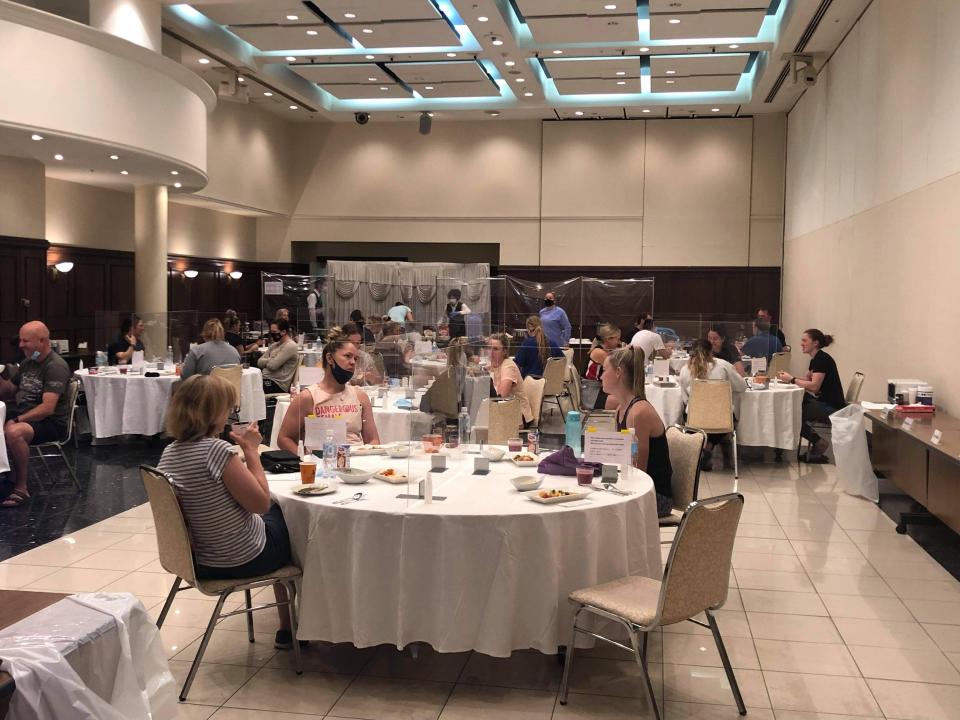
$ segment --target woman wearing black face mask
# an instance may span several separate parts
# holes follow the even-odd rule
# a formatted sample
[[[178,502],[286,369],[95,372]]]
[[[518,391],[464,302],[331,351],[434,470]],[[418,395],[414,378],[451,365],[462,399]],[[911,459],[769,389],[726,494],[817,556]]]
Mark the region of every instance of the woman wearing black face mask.
[[[327,343],[322,352],[324,375],[322,380],[299,393],[285,416],[278,434],[278,444],[280,448],[296,453],[298,449],[298,441],[304,437],[304,421],[307,416],[313,415],[319,418],[341,418],[346,421],[346,439],[351,444],[381,444],[373,415],[371,402],[366,393],[349,384],[356,368],[358,348],[338,326],[329,332]]]

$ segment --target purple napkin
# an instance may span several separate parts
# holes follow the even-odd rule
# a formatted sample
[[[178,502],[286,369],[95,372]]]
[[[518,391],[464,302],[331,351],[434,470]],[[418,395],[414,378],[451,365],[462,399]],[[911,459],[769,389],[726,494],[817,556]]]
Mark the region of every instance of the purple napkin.
[[[578,460],[570,446],[564,445],[561,449],[543,459],[538,466],[538,472],[553,475],[559,475],[576,476],[576,468],[580,465],[584,465],[592,467],[595,475],[600,474],[602,468],[601,464],[597,463],[582,462]]]

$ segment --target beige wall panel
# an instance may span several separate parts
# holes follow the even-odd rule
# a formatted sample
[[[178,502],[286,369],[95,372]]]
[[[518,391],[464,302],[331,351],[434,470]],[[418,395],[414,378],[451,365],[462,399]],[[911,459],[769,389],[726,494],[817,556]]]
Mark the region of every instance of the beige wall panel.
[[[110,250],[134,252],[134,194],[48,178],[46,182],[46,211],[47,239],[52,243]]]
[[[168,218],[168,250],[172,254],[245,260],[255,260],[257,251],[255,218],[221,212],[201,207],[170,202]]]
[[[542,213],[544,217],[626,217],[643,215],[644,155],[645,120],[629,120],[612,122],[547,122],[543,124]]]
[[[579,267],[618,266],[639,266],[643,264],[643,224],[640,218],[633,220],[612,220],[606,221],[584,220],[554,220],[544,219],[541,226],[542,250],[541,264]]]
[[[373,124],[368,126],[338,123],[330,129],[296,210],[296,216],[357,217],[468,218],[534,216],[539,213],[540,151],[540,122],[444,122],[437,119],[429,136],[418,135],[415,122]]]
[[[823,226],[825,145],[823,140],[826,111],[824,87],[829,66],[821,71],[819,84],[808,90],[788,117],[785,220],[786,237],[797,237]]]
[[[752,119],[753,127],[751,209],[753,215],[774,215],[781,216],[783,212],[785,163],[786,159],[786,114],[773,114],[756,116]]]
[[[644,265],[747,265],[752,155],[752,123],[750,119],[713,119],[701,121],[648,120],[644,220]]]
[[[823,144],[824,173],[823,194],[823,209],[824,223],[834,222],[850,215],[855,207],[854,197],[856,174],[856,145],[849,140],[856,135],[858,127],[863,121],[857,95],[859,72],[858,56],[860,34],[855,32],[850,34],[835,56],[850,59],[836,63],[830,62],[820,94],[826,114],[824,128],[818,139]]]
[[[755,267],[771,267],[780,266],[782,261],[783,229],[783,222],[782,217],[755,217],[750,218],[750,232],[749,265]]]
[[[45,205],[45,167],[40,161],[4,156],[0,156],[0,235],[37,239],[44,239],[46,230]]]

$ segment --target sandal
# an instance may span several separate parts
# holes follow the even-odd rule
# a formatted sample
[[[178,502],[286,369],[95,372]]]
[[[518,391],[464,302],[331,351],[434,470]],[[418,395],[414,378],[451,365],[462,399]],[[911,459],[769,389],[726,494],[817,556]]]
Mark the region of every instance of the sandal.
[[[31,499],[30,495],[21,492],[17,490],[12,490],[0,504],[0,507],[9,508],[19,507]]]

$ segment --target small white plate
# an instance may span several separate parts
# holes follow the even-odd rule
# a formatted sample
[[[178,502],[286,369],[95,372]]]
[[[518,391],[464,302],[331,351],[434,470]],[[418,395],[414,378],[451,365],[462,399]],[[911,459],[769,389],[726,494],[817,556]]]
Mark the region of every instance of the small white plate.
[[[539,457],[531,460],[518,460],[516,455],[510,457],[512,462],[519,467],[533,467],[538,466],[540,462]]]
[[[587,497],[588,493],[584,492],[573,492],[568,490],[547,488],[538,490],[530,491],[524,493],[526,497],[535,502],[543,504],[555,504],[574,501],[583,499]],[[551,490],[559,490],[567,494],[554,497],[544,498],[539,495],[543,492],[548,492]]]
[[[386,453],[386,449],[384,446],[374,445],[365,445],[359,446],[351,447],[351,454],[355,456],[378,455],[382,455]]]
[[[292,491],[295,494],[306,497],[327,495],[336,492],[336,488],[325,484],[301,484],[293,488]]]
[[[397,472],[388,476],[382,474],[382,472],[377,472],[372,476],[376,479],[392,484],[406,484],[408,480],[408,476],[404,473]]]

